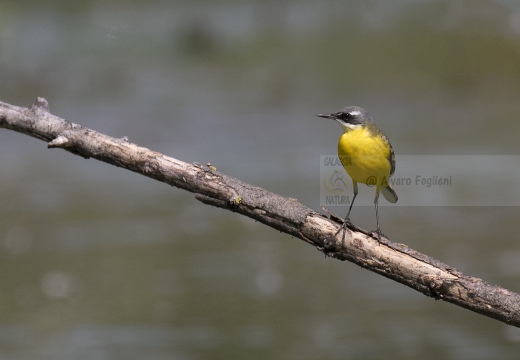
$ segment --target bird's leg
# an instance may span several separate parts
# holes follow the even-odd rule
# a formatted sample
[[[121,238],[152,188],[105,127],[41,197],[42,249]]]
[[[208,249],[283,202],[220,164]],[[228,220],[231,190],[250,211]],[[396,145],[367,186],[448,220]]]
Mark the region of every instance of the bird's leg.
[[[349,223],[350,221],[350,213],[352,209],[353,205],[353,204],[358,193],[358,189],[357,182],[356,183],[353,179],[352,181],[353,187],[353,198],[350,205],[349,209],[344,222],[348,221]]]
[[[379,223],[378,206],[378,200],[380,191],[379,187],[377,187],[374,201],[375,206],[376,220],[377,228],[378,242],[381,243],[381,237],[382,235]]]
[[[348,224],[352,224],[350,220],[350,213],[352,209],[353,205],[353,204],[358,193],[358,188],[357,184],[358,183],[353,180],[352,179],[353,189],[353,197],[347,214],[344,220],[340,229],[336,232],[335,236],[341,231],[343,231],[342,238],[342,248],[345,248],[345,235],[347,227]]]

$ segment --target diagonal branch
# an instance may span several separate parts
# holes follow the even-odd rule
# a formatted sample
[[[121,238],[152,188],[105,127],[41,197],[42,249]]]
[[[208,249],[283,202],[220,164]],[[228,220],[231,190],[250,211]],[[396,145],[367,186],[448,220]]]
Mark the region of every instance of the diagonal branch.
[[[0,127],[17,131],[48,142],[48,148],[60,148],[86,158],[94,158],[141,174],[151,178],[194,193],[196,199],[204,203],[242,214],[307,242],[328,256],[351,262],[408,286],[430,297],[446,301],[520,328],[520,295],[477,278],[464,275],[454,268],[400,244],[393,243],[383,238],[381,244],[370,234],[354,227],[348,227],[345,238],[345,247],[343,249],[341,235],[335,236],[341,224],[333,217],[329,219],[292,199],[283,197],[258,187],[253,186],[219,172],[212,167],[186,163],[132,143],[125,138],[114,138],[62,119],[50,113],[47,101],[43,98],[37,98],[36,102],[28,108],[20,107],[0,102]]]

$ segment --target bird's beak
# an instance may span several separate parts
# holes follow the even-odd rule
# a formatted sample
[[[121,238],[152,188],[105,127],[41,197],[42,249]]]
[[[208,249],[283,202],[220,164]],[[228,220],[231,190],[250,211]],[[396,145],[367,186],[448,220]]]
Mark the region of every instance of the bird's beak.
[[[334,119],[335,121],[335,117],[333,115],[335,114],[318,114],[315,116],[319,117],[331,119]]]

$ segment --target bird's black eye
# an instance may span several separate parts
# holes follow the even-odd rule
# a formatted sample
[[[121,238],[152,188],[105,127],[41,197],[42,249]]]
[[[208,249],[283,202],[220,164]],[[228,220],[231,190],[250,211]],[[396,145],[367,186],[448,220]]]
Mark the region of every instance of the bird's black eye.
[[[350,113],[346,112],[347,113],[343,113],[342,118],[345,120],[347,120],[351,118],[352,117]]]

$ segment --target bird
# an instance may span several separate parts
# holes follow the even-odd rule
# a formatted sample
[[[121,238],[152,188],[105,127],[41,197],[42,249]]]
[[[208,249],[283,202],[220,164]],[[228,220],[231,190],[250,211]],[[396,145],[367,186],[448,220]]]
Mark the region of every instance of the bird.
[[[390,178],[395,173],[395,155],[388,137],[377,127],[373,118],[363,108],[356,106],[348,106],[339,111],[328,114],[317,114],[316,116],[337,121],[343,127],[343,134],[339,137],[338,148],[338,155],[341,163],[352,180],[353,196],[349,209],[341,227],[336,234],[343,230],[342,244],[344,245],[345,233],[348,223],[352,224],[350,220],[350,215],[355,199],[358,194],[358,182],[371,186],[375,186],[375,195],[374,200],[378,241],[381,242],[382,233],[379,222],[378,203],[380,191],[389,203],[394,203],[398,202],[398,197],[391,185]]]

